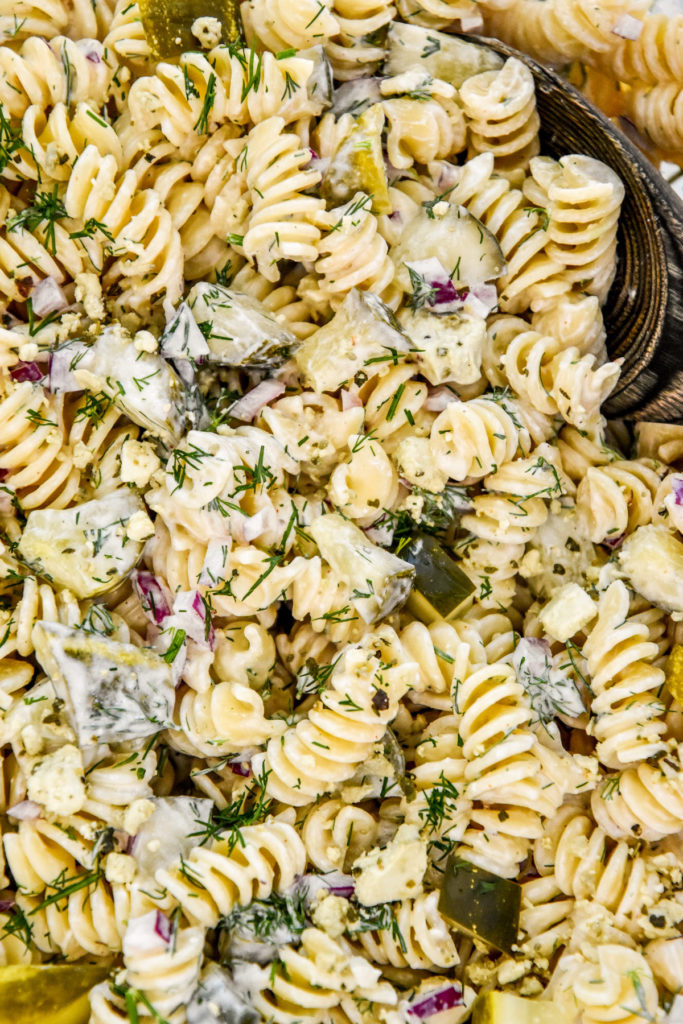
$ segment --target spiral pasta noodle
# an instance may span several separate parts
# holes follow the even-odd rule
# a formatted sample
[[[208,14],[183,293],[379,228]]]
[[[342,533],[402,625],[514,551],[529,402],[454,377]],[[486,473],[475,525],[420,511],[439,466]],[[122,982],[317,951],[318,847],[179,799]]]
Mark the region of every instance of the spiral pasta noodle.
[[[595,543],[615,542],[641,525],[651,521],[653,513],[653,499],[659,487],[660,480],[656,471],[648,464],[648,460],[617,460],[606,465],[588,467],[577,489],[577,510],[582,531]]]
[[[531,72],[517,58],[509,58],[501,70],[484,72],[467,79],[459,92],[468,124],[469,145],[472,153],[491,152],[500,170],[513,170],[526,167],[529,161],[538,151],[537,133],[540,122],[536,109],[534,84]]]

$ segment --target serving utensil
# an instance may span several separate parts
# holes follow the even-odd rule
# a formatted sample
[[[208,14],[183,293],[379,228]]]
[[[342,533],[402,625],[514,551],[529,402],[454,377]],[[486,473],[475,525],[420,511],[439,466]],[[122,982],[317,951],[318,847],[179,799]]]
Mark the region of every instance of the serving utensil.
[[[578,152],[603,161],[619,175],[626,188],[618,229],[616,276],[603,310],[610,357],[624,359],[619,382],[603,408],[607,416],[672,422],[683,421],[683,202],[636,146],[570,84],[529,57],[493,38],[466,36],[466,40],[487,46],[505,58],[514,56],[529,67],[535,79],[537,107],[541,123],[541,152],[555,157]]]

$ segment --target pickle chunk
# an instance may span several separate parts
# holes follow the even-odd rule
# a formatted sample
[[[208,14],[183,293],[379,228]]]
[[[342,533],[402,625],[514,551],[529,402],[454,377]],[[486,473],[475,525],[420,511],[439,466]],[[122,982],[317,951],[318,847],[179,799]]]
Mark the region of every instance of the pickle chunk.
[[[238,0],[154,0],[139,0],[140,14],[145,35],[153,57],[157,59],[162,59],[198,49],[200,44],[191,30],[196,18],[211,17],[219,20],[221,24],[221,42],[228,43],[239,38],[241,26]]]
[[[410,591],[415,570],[412,565],[388,551],[371,543],[359,527],[337,514],[328,514],[317,519],[308,529],[318,547],[323,558],[340,577],[353,588],[352,602],[365,622],[370,623],[383,618],[404,603]]]
[[[508,992],[489,991],[478,996],[473,1007],[473,1024],[569,1024],[567,1017],[558,1005],[550,1001],[524,998]]]
[[[350,133],[342,142],[332,158],[321,189],[325,197],[340,203],[352,199],[359,190],[371,197],[372,211],[379,214],[387,214],[393,212],[389,193],[381,137],[384,124],[384,115],[380,105],[376,103],[359,116]]]
[[[376,295],[352,289],[331,321],[315,332],[301,345],[295,355],[295,360],[306,385],[317,391],[335,391],[347,382],[354,381],[361,386],[372,375],[388,372],[392,364],[392,353],[411,351],[412,344],[391,311]]]
[[[0,1024],[87,1024],[90,1009],[88,999],[89,990],[106,977],[110,970],[109,965],[71,964],[41,966],[37,965],[13,965],[0,967]]]
[[[20,555],[36,573],[73,592],[80,598],[88,598],[112,589],[135,567],[142,552],[143,542],[132,537],[135,527],[142,524],[144,533],[154,531],[140,498],[128,489],[66,509],[41,509],[30,512],[19,545]]]
[[[208,360],[222,365],[264,369],[274,369],[282,364],[299,343],[296,337],[267,311],[261,302],[248,295],[211,283],[199,282],[190,290],[186,302],[200,330],[208,343]]]
[[[461,930],[487,943],[504,952],[510,953],[517,940],[522,889],[519,884],[494,874],[456,856],[452,853],[448,861],[441,888],[438,910]]]
[[[34,628],[33,636],[37,659],[51,679],[57,694],[64,702],[81,746],[102,742],[114,742],[148,736],[163,728],[173,727],[172,718],[175,696],[171,667],[152,650],[118,642],[57,623],[39,621]]]
[[[394,75],[419,67],[434,77],[448,82],[459,88],[466,79],[481,72],[501,68],[504,60],[488,47],[450,35],[415,25],[393,22],[388,31],[388,55],[384,65],[385,74]]]
[[[408,602],[408,609],[418,618],[428,623],[441,619],[452,619],[466,610],[476,587],[472,581],[443,546],[432,535],[420,533],[416,535],[401,552],[403,558],[415,567],[415,583]]]

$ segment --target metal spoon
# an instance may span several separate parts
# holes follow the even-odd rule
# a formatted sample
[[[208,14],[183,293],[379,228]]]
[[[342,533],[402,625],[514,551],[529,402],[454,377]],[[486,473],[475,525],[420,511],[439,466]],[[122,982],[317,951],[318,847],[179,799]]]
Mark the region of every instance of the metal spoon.
[[[556,157],[571,153],[583,153],[605,162],[621,177],[626,191],[619,223],[616,276],[603,310],[610,356],[624,358],[620,380],[603,408],[607,416],[662,421],[683,421],[683,202],[632,142],[570,84],[534,60],[495,39],[467,36],[466,40],[484,45],[506,58],[513,55],[529,67],[535,78],[537,107],[541,122],[541,152]]]

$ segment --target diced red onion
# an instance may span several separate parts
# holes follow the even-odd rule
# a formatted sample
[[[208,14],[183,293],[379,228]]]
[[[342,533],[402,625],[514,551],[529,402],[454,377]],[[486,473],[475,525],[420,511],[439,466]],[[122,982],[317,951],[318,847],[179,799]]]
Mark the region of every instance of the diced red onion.
[[[285,385],[282,381],[271,378],[267,378],[229,407],[228,412],[230,416],[244,422],[252,422],[260,412],[262,408],[282,395],[285,391]]]
[[[357,391],[342,389],[341,393],[342,407],[343,412],[349,410],[347,409],[362,407],[362,401]]]
[[[636,40],[640,37],[643,27],[643,22],[628,14],[623,14],[617,20],[612,28],[612,33],[620,37],[630,40]]]
[[[13,366],[10,370],[10,375],[13,380],[17,382],[34,381],[40,381],[44,376],[44,372],[36,362],[30,362],[20,361]]]
[[[68,306],[68,301],[61,287],[55,279],[49,276],[36,284],[31,293],[31,298],[33,313],[39,317],[43,317],[50,313],[63,310]]]
[[[205,586],[215,586],[218,581],[223,579],[227,558],[230,548],[230,539],[224,540],[211,540],[208,544],[204,561],[198,579],[199,584]]]
[[[299,877],[295,883],[297,890],[304,893],[307,903],[311,902],[319,892],[326,892],[344,898],[350,898],[355,893],[355,883],[353,877],[338,871],[333,871],[326,874],[305,874]]]
[[[8,477],[10,472],[9,469],[5,468],[0,468],[0,482],[4,482]]]
[[[75,378],[73,370],[78,364],[78,356],[87,351],[88,346],[81,342],[74,342],[57,349],[50,354],[49,367],[49,388],[54,393],[66,393],[82,391],[83,387]]]
[[[227,764],[230,770],[233,774],[243,777],[247,777],[251,776],[251,769],[249,764],[245,762],[235,761],[231,761]]]
[[[683,477],[674,475],[671,479],[672,487],[672,491],[674,498],[675,504],[679,506],[683,505]]]
[[[155,910],[139,917],[130,918],[124,936],[124,949],[126,955],[150,953],[168,947],[172,933],[172,923],[161,911]]]
[[[480,283],[472,286],[465,302],[465,311],[474,315],[479,316],[484,319],[498,306],[498,294],[495,284]]]
[[[154,926],[155,933],[166,943],[170,942],[173,930],[172,922],[162,911],[156,910],[156,918]]]
[[[5,899],[0,899],[0,913],[5,913],[10,912],[14,909],[16,905],[15,900],[11,898]]]
[[[76,45],[84,55],[86,59],[93,63],[98,64],[102,62],[104,48],[102,43],[97,40],[89,38],[84,38],[76,41]]]
[[[458,983],[454,982],[446,987],[430,993],[424,997],[418,997],[417,1001],[407,1006],[407,1012],[423,1021],[436,1014],[455,1007],[464,1005],[462,989]]]
[[[274,509],[270,506],[265,506],[254,515],[242,520],[241,524],[243,537],[246,542],[250,542],[261,536],[264,532],[277,526],[277,517]]]
[[[198,590],[178,592],[174,600],[172,617],[163,623],[167,629],[171,624],[185,630],[186,636],[201,646],[213,648],[215,644],[215,631],[210,623],[207,630],[206,608]]]
[[[607,547],[611,550],[614,550],[619,547],[622,543],[625,537],[625,533],[615,536],[611,536],[607,537],[602,541],[603,545]]]
[[[15,507],[14,502],[15,496],[14,491],[6,487],[0,487],[0,515],[11,515],[13,512]],[[9,471],[4,469],[0,471],[0,480],[4,480],[9,473]]]
[[[434,412],[441,412],[450,404],[454,401],[459,401],[458,396],[446,386],[442,385],[430,390],[428,397],[425,402],[424,407],[428,410]]]
[[[406,262],[406,266],[420,276],[433,291],[433,296],[426,302],[434,312],[449,312],[461,309],[464,303],[463,297],[459,294],[448,273],[436,257],[431,257],[423,260]]]
[[[134,589],[141,603],[143,610],[152,623],[159,625],[171,614],[170,600],[165,587],[153,573],[143,570],[134,570],[131,574],[131,581]]]
[[[23,800],[8,809],[7,812],[8,817],[12,817],[16,820],[25,821],[35,820],[40,817],[41,811],[40,805],[34,801],[30,800]]]

